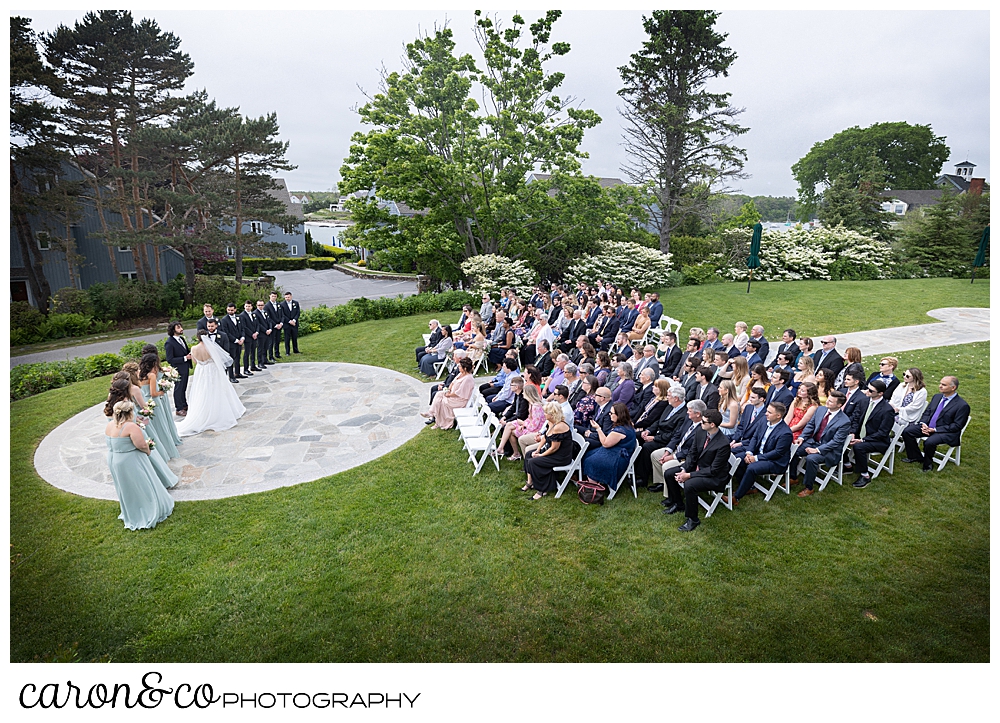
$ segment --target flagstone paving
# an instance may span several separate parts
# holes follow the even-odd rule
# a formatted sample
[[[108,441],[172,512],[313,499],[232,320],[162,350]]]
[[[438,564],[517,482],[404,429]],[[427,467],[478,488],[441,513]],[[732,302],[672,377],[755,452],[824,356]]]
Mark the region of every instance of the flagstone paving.
[[[170,492],[176,500],[217,499],[298,484],[338,473],[382,456],[416,435],[425,425],[419,413],[426,406],[426,384],[401,373],[375,367],[343,363],[279,363],[235,386],[247,411],[235,428],[221,432],[207,432],[184,438],[179,457],[168,464],[181,480]],[[106,460],[103,402],[76,415],[45,436],[35,455],[35,466],[42,478],[58,488],[84,496],[110,500],[117,499]]]

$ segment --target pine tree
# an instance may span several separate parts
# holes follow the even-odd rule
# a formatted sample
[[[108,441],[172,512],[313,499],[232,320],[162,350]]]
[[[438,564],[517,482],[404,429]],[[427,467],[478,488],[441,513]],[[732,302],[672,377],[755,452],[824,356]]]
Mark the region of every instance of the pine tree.
[[[921,266],[928,276],[949,276],[962,275],[970,269],[972,258],[968,254],[968,245],[967,231],[963,228],[958,215],[959,201],[955,194],[945,193],[936,205],[925,207],[921,220],[907,231],[904,243],[906,256]]]

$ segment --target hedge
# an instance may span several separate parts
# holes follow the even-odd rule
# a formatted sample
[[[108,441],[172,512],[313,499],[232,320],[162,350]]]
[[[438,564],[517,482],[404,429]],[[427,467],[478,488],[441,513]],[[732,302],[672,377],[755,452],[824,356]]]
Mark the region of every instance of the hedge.
[[[328,269],[333,267],[341,257],[351,257],[351,252],[335,248],[336,253],[333,257],[289,258],[277,258],[273,259],[249,257],[243,259],[243,275],[248,276],[259,276],[271,270],[286,271],[307,269]],[[234,259],[218,262],[205,262],[203,268],[204,274],[233,276],[236,270]]]

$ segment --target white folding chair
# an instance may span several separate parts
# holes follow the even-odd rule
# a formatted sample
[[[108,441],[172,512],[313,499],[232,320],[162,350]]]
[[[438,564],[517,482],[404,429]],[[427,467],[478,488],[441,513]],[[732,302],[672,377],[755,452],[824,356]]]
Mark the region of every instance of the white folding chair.
[[[474,391],[465,407],[455,410],[456,419],[460,419],[464,417],[474,417],[479,415],[481,408],[486,406],[485,399],[477,387]]]
[[[469,462],[475,465],[473,476],[477,475],[482,468],[487,458],[491,458],[498,472],[500,468],[498,457],[493,455],[500,432],[501,427],[496,416],[491,411],[487,417],[487,421],[480,436],[466,439],[465,443],[469,453]]]
[[[960,438],[959,445],[952,447],[948,447],[944,452],[936,451],[933,460],[933,462],[938,464],[937,471],[942,471],[945,466],[949,461],[953,462],[956,466],[960,466],[961,450],[961,443],[962,439],[971,419],[971,414],[960,433]]]
[[[433,363],[433,367],[435,371],[435,378],[439,380],[446,369],[450,372],[453,367],[454,362],[451,356],[451,352],[449,351],[444,359]]]
[[[621,476],[616,487],[609,490],[607,501],[613,499],[617,492],[621,488],[626,476],[630,476],[631,480],[631,487],[634,497],[637,498],[637,488],[634,470],[634,464],[636,460],[641,452],[641,446],[637,442],[636,447],[631,456],[627,467]]]
[[[764,475],[758,476],[755,480],[753,486],[764,494],[764,498],[766,502],[772,498],[776,491],[781,491],[786,494],[790,494],[790,476],[789,469],[787,466],[783,473]],[[757,481],[759,479],[765,480],[769,486],[764,486]]]
[[[900,422],[896,422],[893,427],[890,434],[889,446],[887,450],[879,455],[879,459],[876,461],[875,456],[879,453],[870,453],[869,460],[868,473],[873,481],[882,471],[886,471],[890,474],[894,474],[894,460],[896,451],[902,446],[901,434],[905,425]]]
[[[709,491],[708,494],[712,495],[712,501],[708,502],[699,496],[698,501],[702,508],[706,511],[705,515],[706,519],[711,516],[720,504],[731,511],[733,510],[734,491],[733,476],[740,463],[740,458],[731,454],[727,485],[721,492]],[[684,483],[678,482],[679,486],[684,490]]]
[[[486,426],[488,417],[492,412],[487,406],[476,407],[473,415],[464,415],[460,417],[456,417],[456,424],[459,431],[459,435],[463,442],[468,438],[479,436],[482,434],[482,429]]]
[[[849,446],[850,442],[854,439],[854,435],[850,434],[845,440],[841,453],[838,457],[838,463],[834,466],[825,469],[825,465],[821,464],[817,474],[817,480],[819,484],[819,491],[823,491],[828,483],[832,480],[843,486],[843,478],[844,456]]]
[[[572,439],[579,445],[580,449],[569,465],[552,468],[554,472],[566,472],[564,479],[559,485],[555,498],[559,499],[570,482],[575,472],[580,471],[582,475],[582,460],[588,448],[590,443],[581,436],[574,428],[572,431]]]
[[[431,335],[429,334],[423,334],[422,336],[424,340],[424,346],[426,347],[430,345],[430,341]]]

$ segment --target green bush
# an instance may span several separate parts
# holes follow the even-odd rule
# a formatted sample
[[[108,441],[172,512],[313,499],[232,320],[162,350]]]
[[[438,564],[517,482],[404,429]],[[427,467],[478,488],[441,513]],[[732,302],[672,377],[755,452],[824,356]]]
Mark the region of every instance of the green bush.
[[[828,269],[831,280],[874,280],[880,278],[879,268],[873,264],[855,261],[847,258],[840,258],[829,265]]]
[[[142,347],[148,343],[141,340],[133,340],[125,343],[119,351],[118,356],[122,359],[122,363],[129,361],[140,362],[142,354]],[[155,343],[161,360],[165,359],[165,340],[165,336]]]
[[[312,333],[327,329],[365,321],[409,316],[421,313],[455,310],[460,310],[464,304],[475,304],[478,300],[472,293],[461,291],[450,291],[438,294],[428,293],[405,297],[386,298],[371,300],[362,297],[334,307],[321,306],[301,311],[300,317],[300,334]]]
[[[718,274],[717,266],[711,262],[703,262],[696,265],[683,266],[682,271],[684,278],[683,285],[697,285],[717,283],[723,280]]]
[[[672,258],[672,267],[677,268],[682,268],[686,266],[697,266],[704,262],[707,257],[722,250],[722,243],[718,238],[708,237],[698,237],[678,235],[673,235],[670,242],[670,250]]]
[[[111,374],[120,370],[125,362],[120,356],[112,353],[104,353],[85,357],[85,369],[89,378]]]
[[[299,257],[277,258],[246,257],[242,260],[244,276],[260,276],[269,270],[287,271],[292,270],[299,270],[307,268],[307,259]],[[235,259],[216,262],[205,262],[203,266],[203,273],[209,275],[216,275],[231,276],[235,275]]]
[[[308,268],[313,269],[324,269],[335,268],[339,260],[335,258],[310,258],[308,261]]]
[[[19,399],[73,383],[91,378],[87,371],[85,358],[67,361],[47,362],[15,366],[11,371],[11,400]]]
[[[84,316],[93,316],[94,311],[92,302],[87,291],[70,287],[65,287],[55,292],[52,298],[52,310],[57,313],[62,314],[78,314]]]
[[[95,319],[120,322],[157,315],[169,315],[179,310],[182,304],[183,281],[179,283],[175,280],[165,285],[157,282],[125,281],[118,283],[97,283],[87,289]]]
[[[39,310],[31,305],[26,301],[15,301],[10,304],[10,322],[12,330],[19,330],[30,336],[37,333],[40,327],[45,320],[44,314]]]
[[[78,314],[65,314],[51,313],[48,318],[41,326],[41,334],[44,339],[54,339],[83,336],[87,334],[91,327],[92,318]]]

